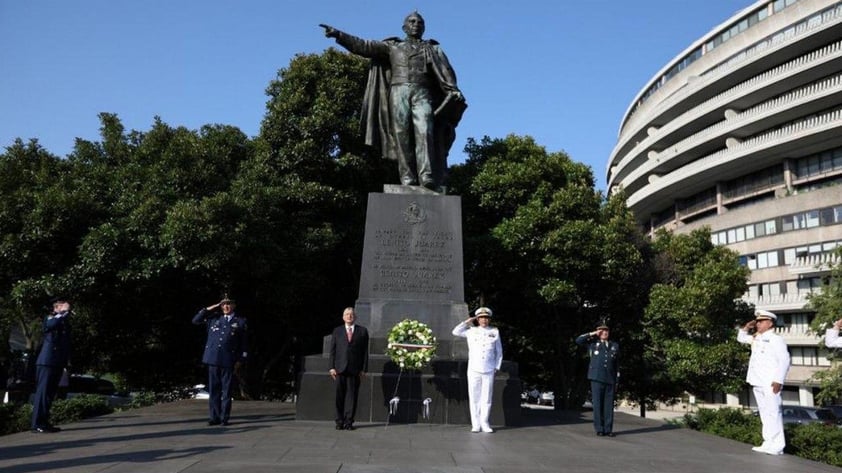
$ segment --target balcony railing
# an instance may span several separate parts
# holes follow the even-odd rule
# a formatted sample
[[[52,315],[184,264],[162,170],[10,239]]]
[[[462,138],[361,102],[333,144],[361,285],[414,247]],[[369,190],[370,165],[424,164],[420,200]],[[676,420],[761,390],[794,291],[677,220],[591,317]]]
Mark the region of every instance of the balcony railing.
[[[807,299],[808,293],[797,293],[795,294],[783,294],[756,296],[752,297],[747,295],[742,297],[743,301],[773,312],[784,310],[800,310],[808,303]]]
[[[840,257],[835,253],[818,253],[815,254],[799,257],[790,265],[789,272],[794,275],[818,274],[830,271],[832,267],[840,263]]]
[[[812,63],[830,59],[838,52],[841,43],[837,42],[776,67],[749,80],[741,83],[697,105],[691,112],[696,113],[724,100],[730,100],[735,96],[742,95],[746,90],[760,86],[765,82],[780,80],[780,76],[790,73],[794,73],[797,69],[816,67]],[[819,24],[813,24],[809,27],[802,27],[793,35],[786,37],[782,36],[777,41],[773,42],[767,39],[750,48],[748,53],[738,55],[725,63],[703,73],[702,76],[706,78],[723,76],[728,74],[738,65],[755,58],[758,53],[770,55],[783,46],[799,39],[806,34],[810,34],[818,28],[825,28],[840,21],[840,10],[836,9],[827,13]],[[652,111],[648,114],[640,115],[635,109],[628,118],[622,129],[627,136],[627,130],[636,130],[643,125],[639,122],[659,112]],[[674,94],[670,97],[657,104],[657,111],[668,110],[684,99],[684,94]],[[612,156],[625,144],[626,139],[622,136],[612,152]],[[700,81],[694,84],[688,84],[684,86],[699,89],[707,86],[705,82]],[[639,154],[638,152],[629,152],[627,158]],[[618,169],[624,167],[623,160],[618,163]],[[680,118],[672,122],[681,122]],[[644,142],[650,142],[651,137]],[[643,143],[635,147],[640,147]]]
[[[835,109],[826,113],[814,116],[756,136],[732,147],[718,151],[675,170],[630,195],[628,199],[628,205],[632,207],[667,187],[676,185],[681,181],[697,174],[702,170],[714,167],[719,164],[745,156],[751,155],[761,149],[775,146],[775,145],[797,137],[803,136],[805,132],[827,131],[842,125],[842,109]],[[643,171],[644,167],[635,171]]]

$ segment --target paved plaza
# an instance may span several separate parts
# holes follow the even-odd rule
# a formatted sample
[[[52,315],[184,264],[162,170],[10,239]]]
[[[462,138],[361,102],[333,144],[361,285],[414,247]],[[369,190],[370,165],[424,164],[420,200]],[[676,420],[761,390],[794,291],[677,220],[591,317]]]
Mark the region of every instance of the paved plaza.
[[[493,434],[470,434],[468,426],[416,424],[360,424],[356,431],[336,431],[332,422],[296,421],[293,403],[235,402],[231,426],[207,426],[206,401],[187,400],[112,414],[62,426],[62,432],[54,434],[22,433],[0,437],[0,471],[5,473],[64,472],[212,473],[217,472],[259,473],[541,473],[556,472],[693,473],[710,472],[817,473],[842,471],[838,468],[785,455],[775,457],[752,452],[749,445],[665,424],[663,420],[641,418],[621,412],[616,415],[615,438],[595,437],[588,412],[556,412],[549,410],[524,410],[522,426],[497,428]]]

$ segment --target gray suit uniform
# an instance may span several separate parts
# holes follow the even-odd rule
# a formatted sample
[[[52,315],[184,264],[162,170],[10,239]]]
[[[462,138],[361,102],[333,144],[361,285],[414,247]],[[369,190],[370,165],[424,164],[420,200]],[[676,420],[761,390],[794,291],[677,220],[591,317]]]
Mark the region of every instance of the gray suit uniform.
[[[360,385],[360,373],[368,371],[369,351],[369,336],[366,328],[354,323],[350,342],[347,337],[347,328],[344,324],[335,328],[332,334],[330,346],[330,367],[337,371],[335,399],[335,421],[338,426],[343,427],[353,426],[358,402],[358,396]]]
[[[619,344],[609,340],[604,343],[588,333],[577,336],[576,343],[581,346],[587,346],[590,359],[588,371],[588,378],[591,382],[591,389],[593,409],[593,420],[595,431],[599,434],[608,434],[613,432],[613,415],[615,388],[618,379],[619,353]]]
[[[45,428],[49,426],[49,416],[52,403],[55,397],[60,379],[64,369],[68,364],[71,351],[71,340],[70,325],[68,321],[68,313],[57,313],[44,318],[42,327],[43,335],[43,343],[37,360],[36,379],[37,386],[34,401],[31,428]]]

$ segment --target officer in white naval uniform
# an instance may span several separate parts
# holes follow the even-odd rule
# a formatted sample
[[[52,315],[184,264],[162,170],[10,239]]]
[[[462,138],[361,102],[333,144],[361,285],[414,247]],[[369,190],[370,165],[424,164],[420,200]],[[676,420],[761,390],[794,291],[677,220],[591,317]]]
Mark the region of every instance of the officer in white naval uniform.
[[[835,321],[834,325],[826,331],[825,336],[825,343],[826,347],[831,348],[842,348],[842,338],[839,337],[839,332],[842,327],[842,319],[838,319],[840,320]]]
[[[790,364],[790,358],[785,341],[773,332],[777,317],[774,313],[764,310],[756,310],[754,319],[738,330],[737,342],[751,345],[751,355],[746,380],[752,386],[762,424],[762,434],[763,442],[761,446],[753,447],[753,451],[774,455],[783,455],[785,442],[781,410],[782,399],[781,392]],[[756,333],[752,336],[749,331],[756,328]]]
[[[469,350],[469,356],[467,372],[470,412],[472,427],[472,432],[494,432],[489,423],[489,418],[492,401],[494,376],[496,371],[500,369],[503,357],[502,346],[498,329],[489,326],[492,313],[491,308],[481,307],[475,311],[475,317],[470,317],[452,330],[452,335],[466,338]],[[473,326],[476,319],[478,326]]]

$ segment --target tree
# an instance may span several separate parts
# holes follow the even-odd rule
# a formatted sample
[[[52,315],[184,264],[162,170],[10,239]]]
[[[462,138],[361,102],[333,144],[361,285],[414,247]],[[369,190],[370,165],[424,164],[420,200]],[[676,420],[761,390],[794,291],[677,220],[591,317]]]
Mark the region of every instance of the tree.
[[[65,187],[65,178],[69,171],[68,165],[42,148],[35,139],[25,143],[18,138],[0,157],[0,217],[3,223],[0,227],[0,319],[0,336],[7,341],[11,330],[23,332],[28,350],[34,349],[40,339],[39,325],[33,320],[33,316],[43,314],[47,297],[67,289],[57,276],[73,259],[79,236],[86,231],[90,211],[86,197],[76,192],[69,192]]]
[[[751,318],[752,308],[740,299],[747,287],[748,269],[739,264],[737,254],[726,248],[711,244],[709,229],[701,229],[684,236],[660,231],[654,243],[658,283],[653,286],[643,320],[644,363],[649,376],[645,401],[659,400],[668,401],[687,391],[697,393],[716,391],[738,392],[741,388],[747,353],[736,341],[734,328]]]
[[[519,360],[524,376],[554,387],[558,408],[578,407],[585,398],[588,386],[585,377],[586,361],[573,342],[575,336],[592,328],[601,320],[610,318],[621,325],[628,306],[620,303],[620,291],[628,291],[642,261],[638,246],[643,242],[621,200],[615,199],[606,204],[595,188],[590,168],[572,161],[565,153],[548,153],[531,138],[511,135],[503,139],[484,138],[480,143],[470,140],[466,149],[469,157],[464,166],[456,166],[451,172],[451,188],[462,195],[466,218],[465,230],[466,279],[471,302],[493,305],[508,341],[507,356]]]
[[[842,312],[842,263],[842,246],[835,249],[836,262],[830,264],[830,276],[824,280],[821,291],[809,294],[808,308],[816,311],[816,315],[811,325],[811,330],[822,337],[827,329],[834,322],[839,319]],[[835,362],[831,368],[819,372],[814,375],[814,379],[820,383],[820,390],[816,396],[816,401],[822,404],[832,404],[842,397],[842,364],[838,363],[839,354],[837,350],[831,350],[830,357]]]
[[[4,221],[1,241],[4,258],[0,265],[0,295],[17,303],[6,306],[0,314],[7,330],[14,315],[30,321],[47,294],[61,290],[75,298],[78,340],[74,363],[77,369],[120,372],[137,388],[179,383],[196,376],[203,334],[188,323],[191,314],[226,291],[235,296],[254,329],[250,385],[258,392],[273,378],[289,377],[288,365],[294,350],[316,350],[339,310],[356,296],[366,196],[384,182],[396,181],[393,164],[368,158],[357,128],[367,63],[355,57],[329,50],[322,55],[298,55],[267,88],[269,98],[260,136],[253,140],[234,127],[208,124],[197,130],[169,126],[157,117],[149,131],[126,131],[116,114],[101,113],[100,141],[77,140],[72,154],[64,161],[49,155],[35,143],[18,142],[0,157],[0,185],[6,197],[0,208]]]

